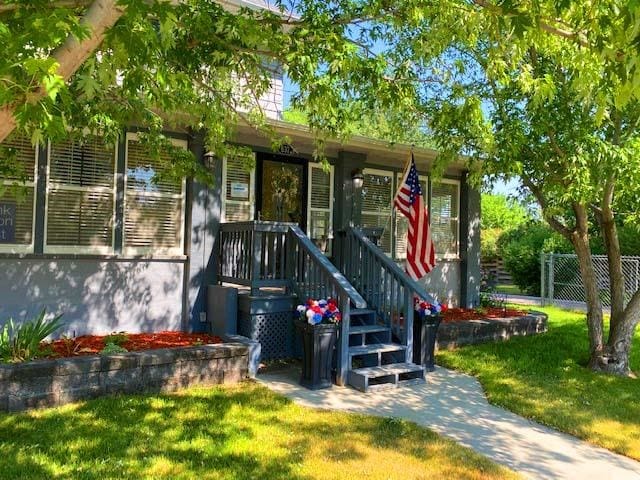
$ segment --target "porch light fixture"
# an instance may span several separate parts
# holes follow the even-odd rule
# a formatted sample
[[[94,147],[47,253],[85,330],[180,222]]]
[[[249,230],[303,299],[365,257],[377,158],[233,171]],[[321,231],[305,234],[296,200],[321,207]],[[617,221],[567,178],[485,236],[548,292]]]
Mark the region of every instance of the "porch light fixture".
[[[214,152],[210,151],[207,151],[203,156],[203,162],[206,168],[211,170],[214,168],[215,164],[215,157],[216,159]]]
[[[351,172],[352,178],[352,180],[354,189],[358,189],[362,188],[364,181],[364,177],[363,173],[361,169],[356,169]]]

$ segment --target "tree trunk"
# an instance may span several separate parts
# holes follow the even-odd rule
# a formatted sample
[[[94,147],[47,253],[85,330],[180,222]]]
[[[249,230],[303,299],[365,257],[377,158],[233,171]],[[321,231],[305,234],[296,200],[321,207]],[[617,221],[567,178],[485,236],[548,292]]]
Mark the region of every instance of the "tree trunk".
[[[576,251],[585,292],[587,307],[587,322],[590,345],[590,359],[589,366],[594,368],[593,361],[601,355],[604,350],[603,320],[602,305],[599,295],[597,276],[593,263],[589,242],[588,223],[587,211],[584,205],[575,203],[573,208],[576,219],[576,229],[570,234],[570,239]]]
[[[587,309],[587,321],[590,346],[590,366],[592,367],[592,360],[600,355],[604,351],[603,320],[602,307],[597,282],[597,276],[592,262],[592,258],[587,234],[577,232],[572,235],[572,240],[577,256],[581,275],[585,290]]]
[[[633,296],[622,314],[615,323],[612,322],[611,328],[607,344],[601,353],[595,357],[592,356],[590,365],[594,370],[623,376],[627,376],[631,374],[629,363],[629,358],[632,341],[635,329],[640,319],[640,289]]]
[[[57,73],[66,81],[76,72],[87,58],[96,50],[103,40],[106,32],[114,25],[124,12],[124,7],[117,4],[117,0],[95,0],[88,9],[80,23],[89,29],[89,35],[79,42],[72,34],[66,39],[64,43],[50,55],[58,61]],[[15,111],[25,99],[0,107],[0,143],[4,141],[16,127]],[[46,89],[41,85],[33,92],[29,92],[29,101],[33,102],[43,99],[47,94]]]

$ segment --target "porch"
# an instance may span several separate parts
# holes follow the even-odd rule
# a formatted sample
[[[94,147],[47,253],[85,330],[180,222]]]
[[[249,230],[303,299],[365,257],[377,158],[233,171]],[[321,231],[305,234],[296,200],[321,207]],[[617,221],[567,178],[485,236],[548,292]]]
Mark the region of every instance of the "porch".
[[[265,358],[290,357],[296,354],[293,324],[296,305],[307,298],[335,298],[342,313],[336,350],[336,384],[341,385],[349,384],[363,391],[382,386],[395,385],[404,381],[425,379],[423,367],[413,363],[413,296],[435,301],[421,284],[414,281],[375,244],[375,236],[381,235],[379,230],[349,227],[337,233],[333,241],[334,256],[330,260],[296,223],[256,221],[221,224],[219,238],[219,284],[237,289],[237,333],[261,342]]]

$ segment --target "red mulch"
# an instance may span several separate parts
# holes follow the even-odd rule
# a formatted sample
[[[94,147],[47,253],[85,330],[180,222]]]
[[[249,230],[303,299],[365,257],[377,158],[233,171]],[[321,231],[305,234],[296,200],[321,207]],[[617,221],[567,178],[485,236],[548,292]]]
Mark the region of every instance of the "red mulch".
[[[500,318],[522,316],[528,313],[525,311],[513,309],[505,309],[493,307],[487,307],[489,308],[473,309],[453,308],[449,309],[442,313],[442,323],[461,321],[477,320],[490,318]]]
[[[128,340],[121,345],[128,351],[137,351],[164,348],[171,348],[197,345],[222,343],[222,338],[207,334],[186,333],[175,331],[166,331],[157,333],[127,334]],[[55,358],[98,354],[105,347],[104,336],[84,335],[71,339],[61,339],[43,344],[43,348],[51,348],[55,354],[50,356]]]

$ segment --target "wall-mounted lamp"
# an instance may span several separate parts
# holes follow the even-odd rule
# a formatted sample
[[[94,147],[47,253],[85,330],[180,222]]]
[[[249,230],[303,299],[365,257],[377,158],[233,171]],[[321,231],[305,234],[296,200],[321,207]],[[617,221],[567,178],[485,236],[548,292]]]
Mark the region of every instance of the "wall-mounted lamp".
[[[207,169],[212,170],[214,167],[216,158],[214,152],[208,151],[203,155],[203,161],[204,165]]]
[[[364,177],[363,173],[361,169],[356,169],[351,172],[352,178],[352,180],[354,189],[358,189],[362,188],[364,181]]]

